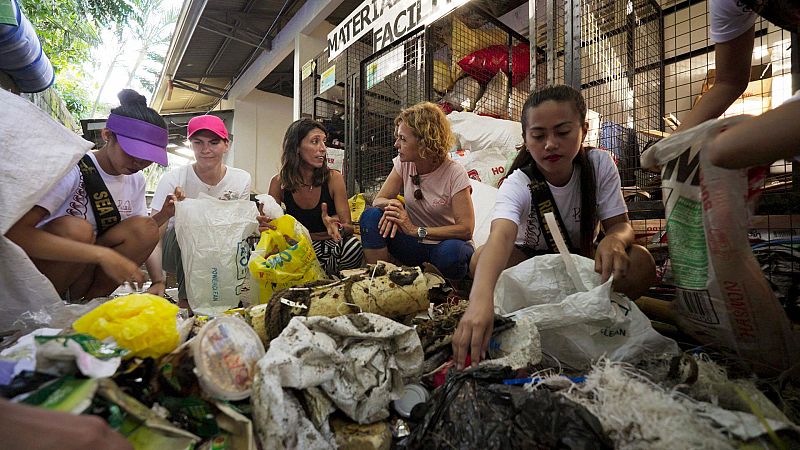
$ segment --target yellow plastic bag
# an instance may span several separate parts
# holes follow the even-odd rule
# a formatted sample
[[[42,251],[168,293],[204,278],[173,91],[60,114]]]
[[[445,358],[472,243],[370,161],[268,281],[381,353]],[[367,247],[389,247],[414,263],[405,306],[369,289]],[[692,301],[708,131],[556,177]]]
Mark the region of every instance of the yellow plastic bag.
[[[354,225],[355,233],[360,234],[360,227],[359,220],[361,215],[366,207],[366,202],[364,198],[363,194],[360,193],[355,195],[348,199],[348,201],[351,217],[352,222]]]
[[[75,321],[72,326],[76,332],[88,334],[100,340],[112,337],[120,347],[130,350],[129,356],[157,358],[175,349],[180,341],[177,326],[177,315],[180,308],[161,297],[149,294],[132,294],[108,301],[84,315]]]
[[[324,278],[325,274],[318,261],[312,245],[310,236],[306,228],[290,215],[285,215],[270,222],[276,229],[263,231],[255,251],[251,255],[248,266],[253,279],[259,284],[259,303],[267,303],[275,290],[279,290]]]

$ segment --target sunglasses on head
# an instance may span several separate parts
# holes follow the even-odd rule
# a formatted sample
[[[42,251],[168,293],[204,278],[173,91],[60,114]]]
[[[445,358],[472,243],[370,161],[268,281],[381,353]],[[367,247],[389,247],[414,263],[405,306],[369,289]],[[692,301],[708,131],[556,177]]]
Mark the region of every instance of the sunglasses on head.
[[[416,174],[411,176],[412,183],[418,187],[415,190],[413,195],[416,200],[420,200],[424,197],[422,192],[420,188],[420,183],[421,179],[419,174]]]

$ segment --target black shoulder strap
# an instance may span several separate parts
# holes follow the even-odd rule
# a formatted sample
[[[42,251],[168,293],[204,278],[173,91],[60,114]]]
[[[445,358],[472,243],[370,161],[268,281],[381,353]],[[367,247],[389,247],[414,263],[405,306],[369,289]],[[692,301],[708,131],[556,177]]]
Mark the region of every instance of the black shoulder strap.
[[[91,204],[97,226],[98,236],[102,235],[106,231],[122,221],[118,208],[113,198],[90,156],[87,154],[79,161],[78,165],[81,172],[85,188]]]
[[[530,164],[519,169],[530,178],[529,188],[531,193],[531,206],[529,216],[529,225],[533,222],[534,218],[538,219],[538,223],[546,240],[549,252],[558,253],[554,238],[544,217],[546,212],[553,212],[562,235],[570,251],[575,252],[559,211],[558,210],[556,203],[544,177],[535,165],[535,161]],[[535,242],[531,235],[531,226],[526,229],[525,245],[532,248],[532,242]]]

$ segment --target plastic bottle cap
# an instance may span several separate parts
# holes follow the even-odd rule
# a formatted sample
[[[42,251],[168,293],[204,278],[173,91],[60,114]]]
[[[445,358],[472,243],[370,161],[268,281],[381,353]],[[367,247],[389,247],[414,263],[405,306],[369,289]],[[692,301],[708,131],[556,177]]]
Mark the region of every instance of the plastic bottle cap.
[[[428,391],[422,386],[418,384],[409,384],[404,387],[403,393],[400,399],[394,401],[394,408],[401,416],[406,418],[410,416],[411,411],[417,404],[426,402],[429,397]]]
[[[222,400],[239,400],[250,397],[256,364],[265,354],[264,346],[255,331],[241,319],[234,317],[220,317],[209,321],[200,331],[193,341],[193,353],[195,365],[195,371],[201,386],[209,395]]]

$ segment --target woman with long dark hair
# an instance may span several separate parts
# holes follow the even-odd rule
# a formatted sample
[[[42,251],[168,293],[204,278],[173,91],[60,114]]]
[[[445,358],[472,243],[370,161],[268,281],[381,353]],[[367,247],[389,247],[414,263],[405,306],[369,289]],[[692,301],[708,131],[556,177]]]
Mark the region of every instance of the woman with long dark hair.
[[[469,353],[474,366],[484,357],[491,336],[494,311],[493,294],[498,277],[503,270],[537,254],[556,252],[555,245],[543,219],[545,212],[554,212],[565,240],[578,254],[595,259],[595,271],[601,274],[603,283],[614,275],[614,289],[633,299],[638,298],[655,280],[655,263],[646,248],[633,244],[634,233],[627,216],[627,209],[622,196],[618,171],[607,153],[582,146],[589,125],[586,121],[586,104],[580,92],[568,86],[551,86],[532,93],[524,105],[522,116],[524,145],[498,192],[489,239],[473,258],[475,274],[468,307],[453,337],[453,348],[457,367],[462,368]],[[594,242],[598,235],[598,225],[602,226],[604,236],[595,249]]]
[[[145,97],[127,88],[118,94],[121,106],[112,109],[101,135],[105,143],[101,149],[89,153],[6,233],[7,237],[25,250],[39,269],[53,284],[59,294],[72,301],[110,295],[121,283],[128,281],[143,282],[144,277],[139,268],[155,247],[158,237],[158,227],[154,218],[148,217],[145,200],[145,180],[141,171],[154,162],[166,166],[168,134],[166,123],[153,109],[147,107]],[[148,266],[152,280],[162,275]]]
[[[272,178],[268,193],[279,203],[284,203],[286,213],[294,217],[309,230],[316,255],[328,275],[336,275],[342,270],[357,268],[363,264],[363,253],[360,241],[354,236],[344,179],[341,173],[327,166],[327,149],[325,143],[328,133],[321,123],[308,119],[301,119],[289,125],[284,138],[280,173]],[[259,220],[263,230],[269,218],[261,216]]]

